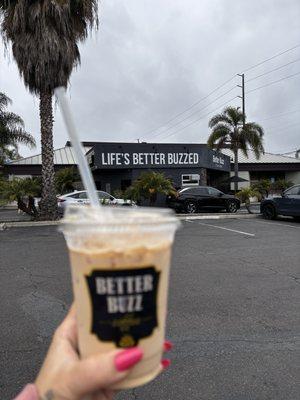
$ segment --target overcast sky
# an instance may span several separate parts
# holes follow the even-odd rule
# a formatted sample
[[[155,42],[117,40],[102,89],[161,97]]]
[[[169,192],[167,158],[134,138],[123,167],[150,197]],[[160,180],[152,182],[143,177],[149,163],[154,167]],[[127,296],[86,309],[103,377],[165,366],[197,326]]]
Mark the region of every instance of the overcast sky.
[[[208,124],[209,118],[215,113],[222,110],[223,104],[241,93],[236,86],[241,81],[236,77],[185,113],[168,123],[172,118],[203,98],[236,74],[275,55],[300,44],[300,0],[101,0],[100,5],[100,28],[80,48],[82,60],[81,66],[73,73],[68,93],[82,140],[101,141],[134,141],[138,139],[155,142],[206,142],[209,133]],[[246,111],[248,120],[260,123],[265,129],[265,149],[270,152],[286,152],[300,147],[300,46],[245,73],[245,81],[279,67],[283,67],[246,83],[246,92],[294,74],[299,74],[250,93],[246,97]],[[36,150],[21,149],[23,157],[38,153],[40,140],[38,106],[38,99],[31,95],[25,88],[12,57],[3,59],[4,52],[1,44],[0,89],[13,99],[11,110],[21,115],[25,122],[27,130],[37,138],[38,146]],[[57,106],[55,110],[54,141],[55,148],[64,147],[67,137]],[[227,103],[236,106],[241,105],[241,100],[237,98]]]

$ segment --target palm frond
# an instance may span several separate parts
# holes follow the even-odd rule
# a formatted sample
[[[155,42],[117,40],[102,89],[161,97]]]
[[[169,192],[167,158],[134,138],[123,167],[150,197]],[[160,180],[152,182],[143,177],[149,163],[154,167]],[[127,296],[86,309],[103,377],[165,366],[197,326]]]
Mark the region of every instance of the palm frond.
[[[211,118],[209,122],[209,128],[213,128],[216,125],[220,123],[231,125],[232,125],[232,121],[228,118],[226,114],[222,113],[220,113]]]
[[[5,94],[0,92],[0,112],[3,112],[1,111],[9,105],[7,104],[11,104],[12,102],[12,100]]]
[[[239,148],[246,157],[248,157],[248,154],[247,141],[246,141],[244,136],[242,135],[239,136],[239,141],[238,146]]]
[[[225,142],[230,140],[231,130],[227,127],[229,126],[225,125],[219,123],[219,124],[214,127],[208,139],[207,144],[209,148],[214,148],[221,149],[220,145],[225,143]]]
[[[0,132],[0,142],[1,146],[12,146],[17,147],[18,144],[22,144],[32,148],[36,146],[36,142],[33,136],[21,128],[17,129],[3,129],[3,126]]]
[[[259,159],[260,155],[260,154],[264,153],[263,138],[263,128],[258,125],[259,124],[253,123],[247,123],[243,129],[240,135],[244,138],[243,139],[251,148],[254,152],[257,159]]]
[[[12,42],[13,55],[17,62],[20,74],[29,90],[34,93],[47,92],[52,92],[56,86],[67,86],[72,71],[80,62],[80,56],[78,46],[78,41],[85,39],[89,30],[98,25],[98,2],[94,0],[67,0],[63,1],[57,0],[24,0],[20,1],[0,1],[0,11],[3,17],[2,34],[6,43]]]
[[[242,124],[243,120],[243,114],[239,109],[229,106],[231,107],[227,107],[223,112],[227,117],[227,118],[231,120],[231,125],[235,126],[236,127],[241,124]]]
[[[264,131],[262,127],[258,124],[254,122],[250,122],[246,124],[246,127],[249,129],[257,132],[261,138],[264,136]]]
[[[15,129],[19,127],[23,127],[24,129],[24,122],[22,118],[16,114],[12,112],[2,112],[4,113],[0,113],[0,123],[4,125],[5,125],[11,129]]]

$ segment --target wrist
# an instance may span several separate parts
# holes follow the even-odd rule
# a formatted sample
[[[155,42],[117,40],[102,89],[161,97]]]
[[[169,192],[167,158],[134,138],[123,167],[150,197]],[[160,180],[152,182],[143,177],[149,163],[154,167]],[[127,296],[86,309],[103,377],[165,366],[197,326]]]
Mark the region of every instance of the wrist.
[[[14,400],[39,400],[38,390],[35,384],[27,384],[22,391]]]

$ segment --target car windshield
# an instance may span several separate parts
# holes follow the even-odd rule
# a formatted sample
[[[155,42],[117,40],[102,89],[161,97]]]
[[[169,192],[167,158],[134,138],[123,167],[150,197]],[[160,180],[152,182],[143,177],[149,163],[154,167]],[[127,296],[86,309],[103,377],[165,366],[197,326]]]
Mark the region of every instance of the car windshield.
[[[285,196],[298,195],[300,194],[300,186],[294,186],[294,187],[287,189],[284,193]]]

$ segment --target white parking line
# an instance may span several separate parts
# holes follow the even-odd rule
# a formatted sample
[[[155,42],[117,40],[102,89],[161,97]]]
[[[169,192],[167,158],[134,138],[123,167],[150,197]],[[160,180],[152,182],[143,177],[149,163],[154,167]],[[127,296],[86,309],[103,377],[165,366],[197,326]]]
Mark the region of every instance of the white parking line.
[[[198,222],[198,224],[207,226],[212,227],[219,229],[225,230],[241,234],[253,237],[255,237],[255,234],[250,233],[241,231],[228,228],[223,227],[210,224]]]
[[[261,221],[255,220],[256,223],[266,224],[273,225],[284,226],[293,228],[298,229],[300,228],[300,226],[295,225],[291,225],[283,223],[270,222],[266,221]],[[251,221],[249,222],[253,222],[255,221]]]

